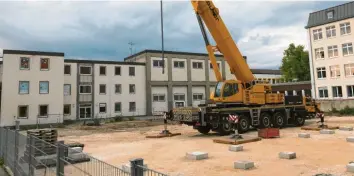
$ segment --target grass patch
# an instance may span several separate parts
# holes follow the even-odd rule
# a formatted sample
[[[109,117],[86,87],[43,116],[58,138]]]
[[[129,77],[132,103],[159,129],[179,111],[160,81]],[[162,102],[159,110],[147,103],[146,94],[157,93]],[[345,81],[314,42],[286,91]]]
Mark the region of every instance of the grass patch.
[[[354,108],[349,108],[351,107],[347,106],[345,108],[338,110],[336,108],[332,108],[332,110],[325,113],[326,115],[333,116],[354,116]]]

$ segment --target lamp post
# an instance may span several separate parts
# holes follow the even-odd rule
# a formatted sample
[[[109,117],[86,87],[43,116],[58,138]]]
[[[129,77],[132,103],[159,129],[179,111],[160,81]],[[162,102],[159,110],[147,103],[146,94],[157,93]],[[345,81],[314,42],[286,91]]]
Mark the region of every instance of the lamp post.
[[[165,63],[164,54],[164,36],[163,32],[164,34],[163,29],[163,7],[162,0],[160,0],[160,9],[161,25],[161,35],[162,51],[162,74],[164,74]]]

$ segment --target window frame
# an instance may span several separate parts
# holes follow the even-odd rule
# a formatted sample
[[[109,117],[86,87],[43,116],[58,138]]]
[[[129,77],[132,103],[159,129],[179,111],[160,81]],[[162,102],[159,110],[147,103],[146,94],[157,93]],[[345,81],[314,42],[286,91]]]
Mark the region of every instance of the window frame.
[[[64,75],[71,75],[71,65],[69,64],[65,64],[64,66]],[[69,73],[66,73],[65,71],[67,70],[65,68],[68,67],[69,67]]]
[[[17,119],[28,119],[29,117],[29,105],[18,105],[17,112]],[[26,117],[20,117],[20,108],[22,107],[26,107]]]
[[[340,28],[340,34],[341,36],[346,35],[352,34],[351,33],[351,27],[350,22],[343,22],[345,23],[341,23],[339,24]],[[342,29],[344,29],[345,33],[342,33]],[[349,30],[346,28],[349,28],[350,32],[346,32]]]
[[[320,99],[324,99],[329,97],[328,91],[328,87],[324,86],[325,87],[318,87],[318,94]],[[321,97],[321,91],[323,91],[323,95],[325,96]]]
[[[63,107],[63,114],[64,116],[68,116],[71,115],[71,104],[64,104]],[[68,106],[69,108],[69,112],[67,115],[65,112],[65,107]]]
[[[136,75],[136,71],[135,67],[131,66],[129,68],[129,76],[135,76]],[[131,73],[131,68],[133,70]]]
[[[83,95],[92,94],[92,85],[81,84],[83,85],[79,85],[79,94]],[[87,87],[86,86],[90,87],[90,93],[81,93],[81,87],[83,86]]]
[[[332,88],[332,97],[335,98],[342,98],[343,96],[343,91],[342,86],[331,86]],[[338,95],[339,95],[339,87],[341,91],[340,94],[341,96],[334,96],[335,94],[334,93],[334,89],[337,88],[336,92],[337,94]]]
[[[100,65],[99,68],[99,76],[106,76],[107,74],[107,67],[102,65]],[[104,68],[104,74],[101,73],[101,68]]]
[[[330,67],[329,65],[330,74],[330,78],[340,78],[341,77],[341,73],[340,66],[338,65],[331,65]],[[339,72],[339,76],[338,74],[335,74],[336,73]],[[334,74],[335,76],[332,75]]]
[[[210,69],[213,69],[212,63],[210,63],[209,66]],[[217,62],[218,67],[220,70],[220,64],[221,63]],[[231,69],[230,70],[231,72]]]
[[[42,57],[44,58],[40,58],[40,70],[43,71],[49,71],[50,69],[50,58],[46,57]],[[42,67],[42,60],[46,60],[47,58],[48,62],[48,64],[47,62],[48,68],[44,69]]]
[[[122,111],[122,103],[120,102],[115,102],[114,105],[114,112],[117,113],[121,113]],[[118,112],[116,109],[116,105],[119,104],[120,104],[120,109]]]
[[[315,56],[316,60],[321,60],[325,59],[325,55],[324,48],[322,47],[318,48],[315,48]],[[323,57],[317,57],[319,54],[320,56],[322,52],[323,53]]]
[[[135,94],[136,92],[136,88],[135,84],[129,84],[129,93],[131,94]],[[135,87],[134,88],[134,90],[135,91],[131,92],[131,86]]]
[[[107,85],[105,84],[99,84],[99,93],[100,95],[104,95],[107,94]],[[101,86],[104,86],[104,91],[102,94],[101,90]]]
[[[346,63],[348,64],[344,64],[345,77],[353,77],[354,75],[354,63]],[[352,73],[349,75],[347,75],[348,71],[347,73],[347,69],[349,69],[349,73]]]
[[[114,75],[117,76],[121,76],[122,71],[121,70],[121,66],[115,66],[114,69],[115,67],[114,71]],[[117,68],[119,68],[119,74],[117,74]]]
[[[79,68],[79,75],[92,75],[92,66],[82,65],[80,65]],[[81,69],[84,67],[90,68],[90,73],[89,74],[85,74],[81,73]]]
[[[64,84],[63,88],[64,86],[64,93],[63,91],[64,95],[65,96],[71,96],[72,92],[71,88],[71,84],[65,84]],[[65,94],[65,87],[68,86],[69,85],[69,94]]]
[[[328,53],[327,51],[328,57],[329,58],[334,58],[339,57],[339,54],[338,45],[330,45],[332,46],[328,46],[327,49]],[[337,53],[337,55],[335,55],[335,50]],[[332,57],[330,53],[330,52],[332,52]]]
[[[192,68],[195,69],[203,69],[203,62],[201,61],[192,61]],[[199,66],[200,63],[200,68]],[[195,64],[197,65],[194,65]]]
[[[42,104],[38,105],[38,118],[48,118],[49,116],[49,104]],[[41,116],[43,115],[40,115],[41,110],[41,106],[46,106],[47,108],[47,115]]]
[[[186,99],[186,95],[183,93],[174,93],[173,96],[173,100],[176,101],[185,101]],[[182,99],[177,98],[176,100],[176,96],[179,97],[179,96],[183,96],[183,99]]]
[[[347,90],[347,97],[352,97],[354,97],[354,85],[348,85],[346,86]],[[351,96],[350,96],[350,92],[351,92]]]
[[[328,38],[332,38],[336,37],[336,29],[335,25],[330,25],[332,26],[328,26],[324,29],[326,29],[326,37]],[[328,35],[329,34],[331,35]]]
[[[31,58],[29,57],[20,57],[19,62],[19,69],[22,70],[30,70],[31,68]],[[22,63],[22,59],[28,59],[28,68],[22,68],[22,64],[20,63]]]
[[[30,94],[30,82],[28,81],[19,81],[18,88],[18,94],[22,95],[29,94]],[[27,93],[21,93],[21,82],[26,83],[28,84]]]
[[[122,94],[122,84],[115,84],[114,86],[115,94]],[[121,91],[117,92],[117,86],[121,87],[120,88],[120,90]]]
[[[165,61],[161,60],[154,59],[153,61],[152,59],[152,66],[155,68],[160,68],[164,67],[164,63],[163,62]],[[155,62],[158,63],[156,67],[155,65]]]
[[[317,67],[316,70],[317,75],[317,79],[326,79],[327,77],[326,67]],[[319,71],[321,72],[322,77],[319,77],[319,73],[318,75]],[[323,77],[323,73],[324,71],[324,75]],[[320,68],[321,70],[319,70]]]
[[[185,67],[185,61],[183,61],[175,60],[173,63],[174,68],[179,69],[184,69]],[[177,62],[177,66],[176,64]]]
[[[165,102],[166,100],[166,95],[164,94],[153,94],[152,97],[153,102]],[[155,97],[157,97],[157,100],[155,100]],[[163,99],[160,99],[160,97],[163,97]]]
[[[49,81],[39,81],[39,94],[49,94],[50,92],[50,85]],[[41,86],[41,83],[47,83],[48,87],[47,88],[47,92],[43,93],[41,93],[41,88],[40,90]]]
[[[342,46],[342,52],[343,56],[350,56],[354,54],[354,52],[353,43],[351,42],[347,42],[349,43],[343,43]],[[345,55],[344,49],[347,49],[347,52],[348,54]],[[349,50],[351,47],[351,53],[349,53]]]
[[[199,101],[203,100],[204,96],[204,94],[202,93],[193,93],[192,97],[193,99],[193,101]],[[195,96],[200,96],[201,94],[201,99],[195,99]]]
[[[322,28],[317,28],[319,29],[315,29],[311,32],[313,32],[313,39],[314,41],[318,41],[323,39]],[[316,38],[317,35],[317,40]],[[321,39],[320,37],[321,35]]]
[[[333,19],[334,17],[334,11],[332,10],[326,12],[327,19]],[[331,16],[328,14],[333,14]]]
[[[136,112],[136,102],[129,102],[129,112]],[[132,108],[131,104],[134,103],[134,109],[132,111],[131,106]]]
[[[99,108],[98,110],[100,114],[104,114],[107,113],[107,103],[99,103],[98,109]],[[103,105],[104,105],[105,111],[103,112],[101,112],[101,105]],[[102,107],[103,107],[103,106],[102,106]]]

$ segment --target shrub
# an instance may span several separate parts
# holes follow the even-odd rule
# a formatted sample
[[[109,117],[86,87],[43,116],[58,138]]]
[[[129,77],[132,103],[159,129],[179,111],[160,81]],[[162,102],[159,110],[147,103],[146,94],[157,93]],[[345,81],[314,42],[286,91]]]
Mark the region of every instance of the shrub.
[[[117,122],[119,122],[123,120],[122,117],[117,115],[117,116],[114,117],[114,121]]]
[[[128,116],[129,121],[134,121],[135,119],[135,118],[130,116],[129,118]]]

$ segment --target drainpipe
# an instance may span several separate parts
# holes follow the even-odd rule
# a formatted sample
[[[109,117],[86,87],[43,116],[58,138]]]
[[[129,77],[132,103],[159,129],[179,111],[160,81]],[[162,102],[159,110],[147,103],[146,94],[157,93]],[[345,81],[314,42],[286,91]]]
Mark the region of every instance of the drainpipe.
[[[314,65],[313,62],[312,47],[311,42],[311,31],[312,30],[308,29],[308,35],[307,39],[308,37],[308,41],[309,51],[308,49],[309,55],[309,63],[310,67],[311,83],[311,90],[312,98],[315,99],[317,98],[316,92],[316,88],[314,72],[315,68],[314,70],[313,65]]]

